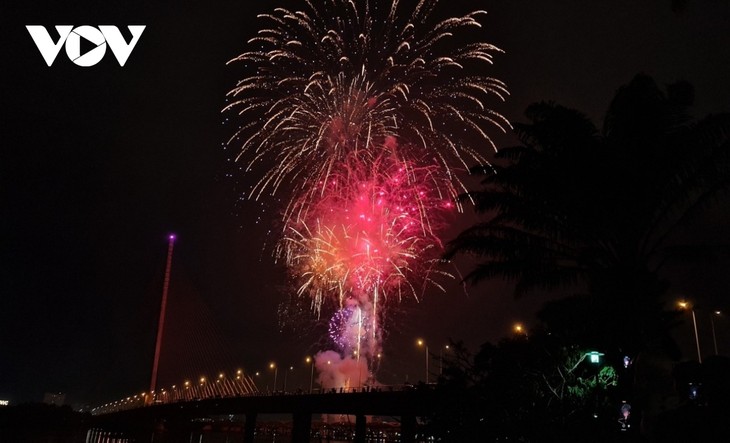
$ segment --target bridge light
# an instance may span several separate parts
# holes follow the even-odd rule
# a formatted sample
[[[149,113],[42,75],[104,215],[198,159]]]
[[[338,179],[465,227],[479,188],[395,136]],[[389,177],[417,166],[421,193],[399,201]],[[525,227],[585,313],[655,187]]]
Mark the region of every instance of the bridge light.
[[[236,375],[240,375],[244,372],[240,369],[238,369],[236,373],[238,374]]]
[[[224,377],[224,373],[220,373],[219,375],[219,379],[225,378]]]
[[[200,382],[201,384],[206,382],[206,378],[204,376],[200,378]]]

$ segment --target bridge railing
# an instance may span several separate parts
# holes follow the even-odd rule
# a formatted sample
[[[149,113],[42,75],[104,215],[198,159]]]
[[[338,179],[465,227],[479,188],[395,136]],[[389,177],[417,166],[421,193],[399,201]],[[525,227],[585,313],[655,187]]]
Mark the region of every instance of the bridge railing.
[[[258,390],[250,377],[241,376],[230,380],[222,377],[212,383],[203,378],[194,385],[188,381],[181,386],[175,386],[167,390],[163,389],[158,392],[143,393],[121,399],[95,408],[91,411],[94,416],[155,405],[195,401],[216,398],[225,398],[251,396],[297,395],[312,394],[345,394],[369,392],[386,392],[413,390],[417,388],[410,384],[386,385],[377,385],[358,387],[343,387],[324,389],[316,389],[311,392],[299,389],[295,391],[273,391],[263,392]]]
[[[210,380],[206,377],[202,377],[195,382],[185,381],[180,385],[173,385],[169,388],[164,388],[149,392],[144,392],[111,402],[92,409],[92,414],[99,415],[158,404],[166,404],[212,398],[258,395],[259,391],[253,379],[239,371],[235,378],[226,377],[221,373],[218,378]]]

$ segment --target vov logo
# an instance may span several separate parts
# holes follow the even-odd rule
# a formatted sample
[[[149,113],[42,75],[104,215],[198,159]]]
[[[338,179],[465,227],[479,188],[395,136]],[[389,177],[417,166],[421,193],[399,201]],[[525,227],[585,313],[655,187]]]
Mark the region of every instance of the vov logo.
[[[26,25],[27,29],[48,66],[52,65],[62,46],[65,46],[67,56],[74,64],[84,67],[94,66],[104,57],[108,45],[121,67],[125,64],[143,32],[146,27],[145,25],[131,25],[127,27],[132,35],[132,40],[128,43],[116,26],[102,25],[96,27],[85,25],[75,27],[71,25],[56,25],[55,27],[59,35],[58,41],[54,42],[45,27],[41,25]],[[96,46],[81,55],[81,42],[82,38]]]

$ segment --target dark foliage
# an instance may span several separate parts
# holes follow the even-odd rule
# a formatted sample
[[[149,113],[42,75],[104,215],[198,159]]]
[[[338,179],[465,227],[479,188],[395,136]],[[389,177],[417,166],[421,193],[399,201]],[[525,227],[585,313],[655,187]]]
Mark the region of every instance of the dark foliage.
[[[485,215],[487,220],[465,230],[448,245],[447,258],[460,253],[475,254],[482,262],[465,277],[472,282],[498,277],[515,281],[518,295],[537,290],[564,288],[580,291],[579,295],[546,307],[541,316],[553,333],[580,337],[606,350],[636,353],[648,349],[678,355],[666,333],[673,320],[660,303],[668,285],[658,277],[663,265],[670,259],[708,257],[727,252],[727,247],[681,244],[676,234],[695,219],[730,185],[730,115],[722,114],[694,122],[687,113],[694,96],[690,84],[678,83],[662,91],[649,76],[639,75],[618,91],[606,114],[602,131],[579,112],[551,103],[533,103],[526,112],[529,123],[515,125],[522,145],[500,150],[494,170],[477,170],[485,175],[482,188],[467,195],[476,202],[476,211]],[[575,322],[565,322],[561,317],[568,303],[570,315],[579,314]]]
[[[583,442],[611,441],[617,432],[616,420],[618,416],[615,397],[618,374],[612,366],[605,363],[593,364],[586,358],[586,350],[563,342],[555,337],[543,332],[524,338],[505,340],[497,345],[485,344],[473,358],[457,343],[438,385],[443,396],[430,424],[432,432],[444,441],[455,442],[515,441],[546,442],[560,441]]]

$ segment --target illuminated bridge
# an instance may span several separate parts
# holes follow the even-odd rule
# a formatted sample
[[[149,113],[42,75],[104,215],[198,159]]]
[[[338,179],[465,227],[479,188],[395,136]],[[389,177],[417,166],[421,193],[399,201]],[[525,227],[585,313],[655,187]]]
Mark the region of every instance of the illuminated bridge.
[[[171,277],[172,254],[175,237],[170,235],[162,298],[150,387],[146,391],[94,408],[85,443],[181,442],[202,442],[204,433],[226,428],[229,436],[233,432],[235,440],[253,443],[257,437],[257,421],[263,422],[263,416],[273,414],[289,416],[291,442],[309,442],[313,431],[313,418],[321,415],[354,417],[354,431],[347,437],[365,443],[368,430],[367,416],[392,417],[399,423],[396,440],[407,443],[417,441],[417,418],[429,415],[434,409],[437,391],[429,386],[386,386],[313,390],[311,379],[308,394],[299,389],[297,393],[286,392],[286,377],[283,390],[279,391],[274,380],[273,392],[259,390],[253,378],[242,370],[224,373],[212,378],[201,376],[173,385],[169,381],[184,374],[211,372],[204,365],[214,360],[209,353],[213,339],[200,340],[200,336],[211,336],[193,330],[191,316],[199,316],[204,307],[193,298],[178,289],[169,307],[167,301]],[[206,343],[205,347],[198,350],[190,348],[196,343]],[[313,359],[307,359],[310,364],[313,379]],[[162,346],[164,329],[166,346]],[[186,338],[185,333],[197,335]],[[167,360],[167,366],[159,364]],[[176,341],[182,345],[175,348]]]
[[[291,442],[309,442],[312,430],[312,417],[316,414],[346,415],[355,417],[354,442],[365,442],[367,429],[366,416],[388,416],[397,417],[400,423],[399,440],[406,443],[416,441],[417,429],[417,417],[427,416],[432,410],[437,398],[437,392],[429,387],[387,387],[375,389],[349,390],[331,390],[327,392],[307,394],[293,394],[279,393],[271,395],[252,394],[239,396],[225,396],[213,395],[207,398],[192,398],[178,397],[174,401],[171,394],[165,395],[170,400],[144,405],[142,398],[120,401],[95,410],[91,428],[86,441],[92,443],[111,441],[127,442],[150,441],[152,434],[155,442],[187,442],[200,432],[206,423],[215,422],[216,418],[239,416],[245,419],[233,424],[240,426],[244,443],[253,443],[257,426],[257,417],[261,414],[287,414],[291,416]]]

